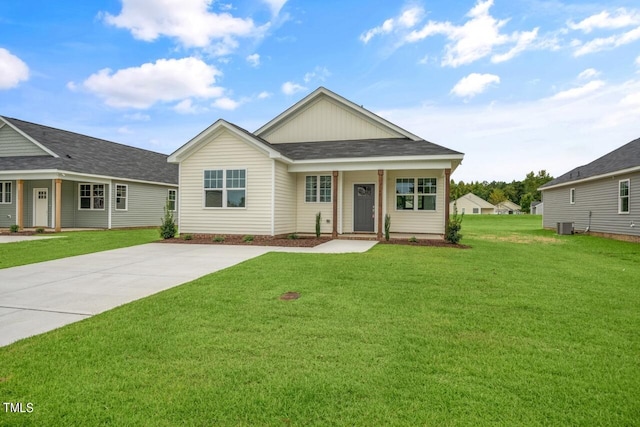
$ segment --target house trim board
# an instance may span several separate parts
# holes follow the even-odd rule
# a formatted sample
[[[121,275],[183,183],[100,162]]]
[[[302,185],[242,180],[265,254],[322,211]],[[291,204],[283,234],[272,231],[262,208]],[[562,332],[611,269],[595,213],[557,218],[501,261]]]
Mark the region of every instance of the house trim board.
[[[539,191],[549,190],[566,186],[574,185],[580,183],[588,182],[605,178],[614,178],[619,175],[624,175],[640,171],[640,166],[636,166],[631,168],[615,171],[582,179],[569,181],[551,186],[538,188]]]

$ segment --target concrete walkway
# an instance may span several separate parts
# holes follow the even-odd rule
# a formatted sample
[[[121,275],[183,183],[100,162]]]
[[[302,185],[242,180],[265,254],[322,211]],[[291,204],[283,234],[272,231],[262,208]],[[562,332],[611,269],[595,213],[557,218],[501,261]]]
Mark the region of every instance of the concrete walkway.
[[[18,235],[14,236],[8,235],[0,235],[0,244],[5,243],[11,243],[25,241],[34,240],[47,239],[58,238],[62,238],[66,236],[52,236],[34,235],[30,236]]]
[[[365,252],[378,242],[372,241],[333,240],[313,248],[294,248],[250,246],[176,244],[153,243],[0,270],[0,347],[24,338],[46,332],[108,310],[120,305],[136,300],[193,280],[202,276],[237,264],[268,252],[331,253]]]

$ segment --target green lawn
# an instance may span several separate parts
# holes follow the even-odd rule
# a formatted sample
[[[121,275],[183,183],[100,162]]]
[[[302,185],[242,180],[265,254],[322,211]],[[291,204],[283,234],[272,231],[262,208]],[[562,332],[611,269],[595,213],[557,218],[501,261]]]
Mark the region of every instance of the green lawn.
[[[463,223],[463,243],[473,246],[467,250],[379,245],[366,254],[326,255],[273,253],[55,331],[0,349],[0,397],[3,402],[33,402],[32,414],[6,414],[0,406],[0,425],[137,425],[160,426],[193,425],[409,425],[592,425],[627,426],[640,425],[640,245],[583,236],[558,236],[540,229],[540,217],[466,217]],[[288,290],[302,293],[299,300],[283,302],[277,297]]]
[[[56,238],[0,244],[0,269],[90,253],[147,243],[158,240],[160,237],[157,229],[131,229],[127,230],[111,230],[67,232],[55,234]]]

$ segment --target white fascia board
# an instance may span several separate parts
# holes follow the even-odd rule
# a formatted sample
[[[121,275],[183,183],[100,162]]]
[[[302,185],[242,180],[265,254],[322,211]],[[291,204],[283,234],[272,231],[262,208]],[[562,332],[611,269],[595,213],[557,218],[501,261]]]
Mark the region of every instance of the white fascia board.
[[[164,186],[178,188],[177,184],[158,182],[118,177],[90,174],[85,174],[62,170],[11,170],[9,171],[0,171],[0,176],[4,179],[18,180],[19,179],[28,180],[51,179],[60,179],[74,181],[86,181],[109,184],[110,180],[126,182],[131,182]]]
[[[543,188],[541,187],[536,190],[540,191],[544,191],[552,189],[559,188],[567,186],[573,186],[573,185],[592,181],[616,176],[623,175],[640,171],[640,166],[630,168],[616,171],[604,174],[594,176],[577,180],[570,181]]]
[[[18,128],[8,121],[5,120],[4,117],[0,116],[0,119],[14,130],[27,139],[39,148],[41,149],[48,154],[56,158],[60,157],[54,152],[47,148],[43,145]]]
[[[446,169],[451,168],[451,161],[443,160],[419,160],[409,161],[405,159],[401,161],[388,161],[380,160],[363,162],[349,161],[335,162],[327,161],[308,163],[302,163],[296,162],[288,166],[288,172],[303,172],[326,171],[334,170],[339,171],[379,170],[377,169],[390,170],[425,169]]]

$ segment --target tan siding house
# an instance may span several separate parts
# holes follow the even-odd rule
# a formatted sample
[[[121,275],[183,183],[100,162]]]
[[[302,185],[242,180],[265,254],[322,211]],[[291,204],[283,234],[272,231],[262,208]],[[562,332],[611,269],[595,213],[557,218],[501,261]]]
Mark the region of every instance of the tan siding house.
[[[450,210],[453,212],[455,206],[456,212],[467,215],[490,214],[495,214],[495,206],[476,195],[472,193],[468,193],[465,195],[460,197],[454,201],[450,202]]]
[[[319,88],[253,133],[220,119],[169,156],[169,161],[180,165],[180,231],[189,233],[282,235],[290,233],[314,233],[316,213],[321,213],[321,233],[334,235],[367,234],[381,238],[384,215],[391,216],[391,232],[443,235],[449,212],[448,187],[451,174],[463,160],[463,154],[424,140],[324,88]]]

